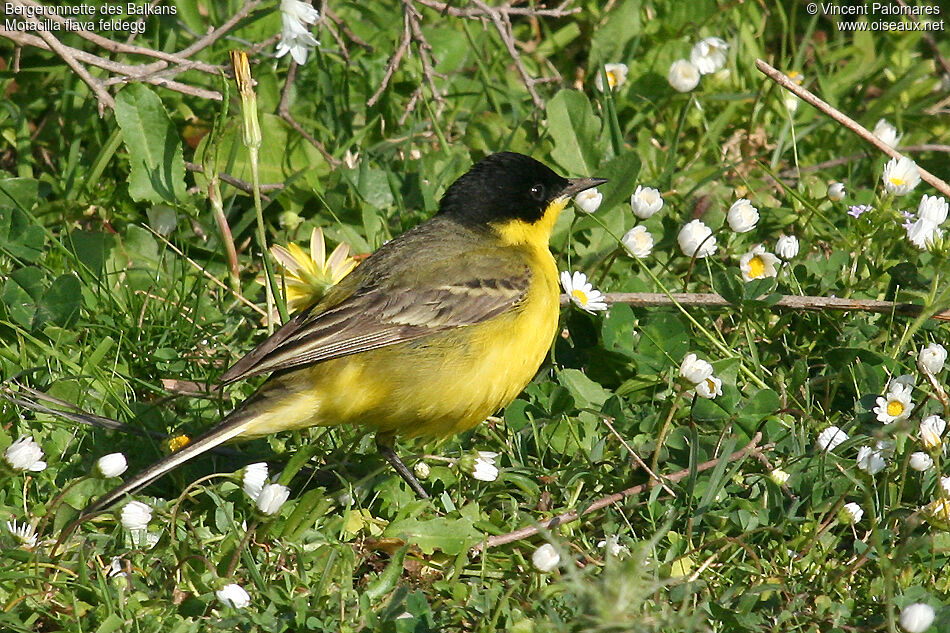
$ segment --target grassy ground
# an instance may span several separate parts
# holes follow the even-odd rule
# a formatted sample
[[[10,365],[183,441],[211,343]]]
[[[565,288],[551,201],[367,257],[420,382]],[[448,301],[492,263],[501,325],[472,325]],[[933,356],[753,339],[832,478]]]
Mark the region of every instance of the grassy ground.
[[[136,496],[154,508],[147,534],[129,532],[111,512],[64,533],[80,508],[118,482],[90,475],[98,457],[121,450],[135,472],[168,451],[165,435],[196,434],[253,391],[259,380],[238,384],[220,396],[185,394],[215,377],[264,337],[262,267],[253,200],[247,192],[223,183],[220,196],[237,248],[239,277],[234,291],[205,176],[184,169],[186,161],[250,182],[237,90],[197,69],[176,77],[188,86],[224,92],[229,109],[211,98],[132,83],[100,117],[94,95],[60,58],[29,45],[15,58],[10,41],[2,40],[4,107],[0,109],[0,366],[8,393],[30,387],[155,436],[104,430],[5,403],[0,411],[0,449],[30,434],[46,454],[42,472],[5,470],[0,483],[0,520],[34,525],[39,538],[28,544],[0,524],[0,629],[12,631],[698,631],[894,631],[901,609],[914,602],[938,607],[934,631],[950,631],[947,514],[940,480],[946,469],[940,433],[924,447],[918,425],[932,414],[948,419],[946,370],[930,376],[917,365],[918,351],[932,342],[950,344],[945,323],[891,313],[787,311],[772,307],[776,294],[898,300],[941,310],[950,307],[946,246],[915,247],[902,224],[935,189],[923,181],[906,195],[891,195],[881,184],[886,157],[805,104],[793,104],[754,68],[755,58],[767,60],[870,129],[884,117],[902,133],[898,146],[921,166],[946,179],[949,117],[946,32],[845,32],[822,6],[815,16],[801,3],[574,1],[565,16],[510,16],[515,60],[494,23],[417,6],[420,31],[390,78],[386,68],[404,35],[402,8],[391,2],[332,2],[314,31],[321,41],[287,89],[288,110],[325,154],[277,114],[290,62],[272,57],[281,19],[274,3],[262,5],[194,59],[225,65],[229,48],[250,48],[263,134],[259,176],[268,188],[263,210],[267,244],[307,243],[313,227],[365,254],[434,213],[442,191],[475,160],[500,149],[527,153],[567,175],[607,176],[603,203],[592,217],[568,208],[551,241],[561,270],[582,271],[604,292],[720,292],[732,302],[727,309],[634,308],[619,304],[597,314],[566,307],[551,358],[528,389],[496,419],[438,444],[400,444],[409,465],[426,464],[432,501],[418,501],[376,454],[371,437],[351,427],[287,433],[194,461]],[[233,2],[178,4],[175,16],[150,17],[136,45],[178,52],[241,8]],[[663,474],[684,473],[678,480],[528,537],[476,552],[478,544],[648,481],[629,451]],[[705,36],[729,43],[724,66],[684,93],[671,88],[667,71]],[[292,494],[277,516],[261,517],[241,488],[241,467],[263,460]],[[796,235],[801,249],[768,278],[744,282],[740,261],[757,243],[774,253],[780,235]],[[873,408],[893,377],[907,374],[914,385],[910,415],[885,426]],[[715,231],[716,253],[691,261],[677,244],[679,229],[697,217]],[[679,370],[688,352],[711,362],[723,394],[699,398]],[[658,188],[665,206],[646,221],[633,216],[629,200],[638,185]],[[619,248],[619,237],[639,224],[656,240],[651,254],[635,259]],[[749,198],[761,217],[748,233],[730,229],[726,212],[738,198]],[[477,450],[498,452],[496,481],[479,481],[464,472]],[[606,93],[595,86],[604,63],[626,63],[627,80]],[[224,606],[215,593],[229,583],[242,585],[251,600],[244,608]],[[833,424],[850,438],[829,452],[817,447],[818,434]],[[545,573],[531,559],[543,543],[551,543],[560,561]],[[882,443],[883,468],[871,475],[867,453]],[[914,452],[928,453],[934,464],[922,472],[910,467]],[[760,451],[725,460],[761,433]],[[829,200],[828,184],[844,182],[844,199]],[[64,43],[104,53],[67,32]],[[864,512],[854,524],[846,521],[849,502]],[[874,209],[854,218],[848,208],[863,203]],[[127,33],[101,32],[124,43]]]

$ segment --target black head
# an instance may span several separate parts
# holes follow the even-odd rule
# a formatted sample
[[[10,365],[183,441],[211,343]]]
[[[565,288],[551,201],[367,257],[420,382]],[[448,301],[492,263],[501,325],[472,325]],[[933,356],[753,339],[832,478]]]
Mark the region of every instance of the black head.
[[[478,224],[519,220],[532,224],[540,220],[553,201],[564,196],[571,196],[605,181],[598,179],[584,179],[570,180],[560,176],[543,164],[528,156],[511,152],[502,152],[490,155],[473,165],[471,169],[449,187],[441,200],[439,213],[452,215],[466,222]]]

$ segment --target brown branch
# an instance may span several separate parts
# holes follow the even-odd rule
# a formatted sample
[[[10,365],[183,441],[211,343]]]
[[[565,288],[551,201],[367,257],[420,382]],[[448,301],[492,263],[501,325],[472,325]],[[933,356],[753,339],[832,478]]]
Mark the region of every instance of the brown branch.
[[[189,60],[181,55],[115,41],[93,32],[80,29],[71,29],[70,32],[104,49],[114,53],[124,53],[151,57],[162,61],[139,67],[145,72],[150,72],[167,67],[168,63],[187,65],[192,69],[216,75],[220,74],[220,67],[203,62]],[[65,25],[68,20],[57,14],[44,14],[44,18]],[[46,6],[33,0],[13,0],[21,6],[41,7]]]
[[[849,163],[866,157],[867,153],[858,153],[848,156],[840,157],[812,165],[808,165],[784,170],[779,174],[784,178],[793,178],[802,173],[818,172],[827,170],[827,169]],[[905,153],[914,153],[931,152],[950,153],[950,145],[938,144],[917,144],[919,145],[902,146],[898,149]]]
[[[489,537],[471,549],[471,553],[478,553],[490,548],[524,539],[536,535],[542,530],[552,530],[564,524],[575,521],[586,515],[608,506],[619,502],[629,497],[641,494],[660,484],[655,479],[650,481],[601,498],[595,501],[581,512],[574,510],[561,514],[538,524],[529,526],[503,534]],[[738,461],[757,449],[759,441],[763,438],[759,431],[745,447],[733,453],[726,458],[728,462]],[[690,476],[694,471],[689,468],[664,476],[665,481],[677,482]],[[705,462],[696,466],[695,473],[704,472],[717,466],[724,459],[720,457]]]
[[[298,65],[295,61],[291,60],[290,65],[278,107],[278,114],[282,118],[321,153],[331,166],[337,167],[342,163],[337,159],[326,149],[324,145],[303,128],[290,112],[289,103],[289,99],[292,87],[296,77]]]
[[[218,174],[220,180],[244,192],[249,193],[253,193],[253,188],[251,184],[247,182],[227,174]],[[274,183],[272,184],[261,184],[260,189],[262,192],[267,191],[274,191],[283,189],[285,187],[284,183]],[[202,166],[192,162],[186,162],[185,165],[187,170],[194,173],[205,173]]]
[[[824,113],[887,155],[893,158],[901,158],[901,154],[879,139],[864,127],[805,88],[798,85],[782,73],[761,59],[757,59],[755,63],[758,69],[776,83]],[[944,181],[918,165],[920,177],[946,196],[950,197],[950,184]]]
[[[99,115],[102,117],[106,108],[114,108],[114,99],[105,89],[100,81],[92,76],[85,67],[81,65],[71,51],[54,36],[44,29],[39,29],[39,36],[51,50],[61,57],[65,62],[89,87],[97,98]]]
[[[388,63],[384,72],[384,76],[377,90],[370,98],[367,102],[367,106],[371,107],[376,104],[388,85],[393,75],[400,65],[403,58],[409,47],[411,39],[411,31],[408,22],[408,17],[404,14],[404,26],[402,38],[396,50]]]
[[[567,0],[556,8],[550,9],[527,7],[515,7],[509,4],[490,9],[502,15],[511,15],[537,17],[566,17],[580,12],[581,8],[565,9],[572,1]],[[462,9],[437,0],[413,0],[417,3],[437,11],[444,15],[474,19],[482,19],[486,15],[483,7]]]
[[[412,0],[403,0],[404,9],[408,18],[408,23],[412,33],[412,38],[416,43],[420,56],[424,78],[434,99],[439,105],[439,113],[444,106],[444,98],[435,83],[434,61],[431,56],[432,48],[422,31],[421,24],[421,15],[412,4]]]
[[[796,310],[827,311],[859,311],[915,317],[923,313],[924,307],[916,304],[900,303],[888,301],[809,296],[784,295],[771,306]],[[606,293],[607,304],[620,303],[638,307],[676,306],[710,308],[727,308],[735,306],[717,293],[672,293],[668,295],[661,293]],[[942,321],[950,321],[950,310],[941,310],[930,317]],[[566,295],[561,295],[561,305],[567,305],[571,300]]]
[[[508,15],[490,7],[480,0],[471,0],[474,4],[483,10],[492,22],[506,47],[525,86],[529,93],[536,108],[542,109],[544,105],[543,101],[535,88],[537,80],[529,75],[521,59],[520,54],[516,48],[510,20]]]
[[[111,73],[125,76],[125,80],[136,80],[160,86],[183,94],[187,94],[200,98],[219,101],[223,98],[219,92],[196,87],[159,77],[138,76],[138,69],[143,67],[124,64],[103,58],[69,46],[61,44],[61,46],[80,62],[106,70]],[[48,51],[55,52],[44,40],[36,36],[15,31],[8,31],[0,25],[0,37],[4,37],[20,45],[28,45]]]
[[[261,0],[248,0],[243,7],[217,28],[213,30],[184,49],[178,52],[178,56],[186,58],[206,48],[227,34],[236,24],[242,20],[255,8],[263,1]]]

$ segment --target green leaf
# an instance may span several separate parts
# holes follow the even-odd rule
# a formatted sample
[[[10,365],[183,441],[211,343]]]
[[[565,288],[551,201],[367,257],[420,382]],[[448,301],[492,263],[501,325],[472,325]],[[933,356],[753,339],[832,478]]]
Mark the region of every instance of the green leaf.
[[[0,204],[6,205],[11,204],[23,210],[29,210],[41,196],[45,198],[50,188],[48,183],[44,183],[32,178],[21,177],[23,178],[12,178],[0,179]]]
[[[82,301],[81,292],[81,285],[79,279],[74,274],[64,274],[57,278],[39,301],[33,322],[34,329],[48,322],[61,326],[67,326],[77,314]]]
[[[645,364],[644,371],[651,370],[655,373],[660,373],[672,366],[677,366],[688,352],[690,345],[690,341],[687,329],[681,317],[671,312],[657,312],[641,319],[640,338],[639,343],[634,356],[639,362]]]
[[[554,141],[554,148],[551,153],[553,159],[572,175],[593,175],[599,163],[601,154],[596,147],[602,122],[594,115],[590,102],[585,94],[574,90],[562,90],[547,103],[548,128]]]
[[[28,262],[35,262],[41,257],[45,241],[45,235],[42,227],[38,226],[21,210],[7,206],[0,206],[0,251],[6,252],[12,257]]]
[[[123,134],[123,141],[129,153],[131,168],[129,179],[129,190],[133,200],[174,203],[185,197],[184,164],[180,139],[160,99],[144,84],[136,83],[127,86],[117,94],[115,108],[116,120]]]
[[[7,279],[0,293],[0,301],[11,320],[20,326],[25,328],[29,328],[32,322],[35,311],[35,302],[25,290],[16,282],[12,279]]]
[[[612,395],[599,384],[592,380],[579,370],[575,369],[564,369],[558,373],[558,380],[571,394],[576,404],[580,407],[601,407]]]
[[[599,189],[603,192],[604,198],[601,206],[604,210],[608,210],[619,204],[629,201],[638,184],[637,179],[641,166],[641,161],[637,153],[633,151],[626,151],[598,168],[594,176],[608,179],[608,183],[603,184]]]
[[[451,519],[442,517],[426,521],[413,518],[394,522],[388,526],[384,532],[384,536],[400,538],[419,547],[426,554],[431,554],[437,549],[448,555],[456,555],[465,551],[482,538],[482,534],[475,528],[472,521],[467,519]]]

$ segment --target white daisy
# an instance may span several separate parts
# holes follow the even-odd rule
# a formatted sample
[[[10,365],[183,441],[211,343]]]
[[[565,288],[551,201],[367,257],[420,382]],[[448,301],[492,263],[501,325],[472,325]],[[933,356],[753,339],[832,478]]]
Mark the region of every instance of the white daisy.
[[[892,148],[896,147],[901,137],[895,127],[886,120],[882,118],[877,123],[871,133],[884,143]]]
[[[878,421],[887,424],[903,421],[907,419],[914,407],[911,397],[912,387],[893,382],[885,396],[876,397],[876,405],[873,409]]]
[[[899,617],[900,626],[908,633],[923,633],[929,629],[933,623],[935,618],[935,609],[927,603],[915,603],[907,606],[902,609]]]
[[[126,471],[128,467],[127,461],[125,457],[121,452],[117,452],[106,455],[97,460],[96,469],[103,477],[117,477]]]
[[[749,252],[743,255],[740,259],[740,268],[743,279],[747,282],[764,278],[777,276],[777,270],[776,265],[781,262],[775,255],[766,251],[762,245],[757,245]]]
[[[698,72],[704,75],[714,73],[723,68],[726,62],[726,56],[729,46],[725,40],[717,37],[708,37],[696,43],[691,50],[690,61],[697,68]]]
[[[694,385],[701,383],[712,376],[714,370],[711,364],[703,359],[699,359],[695,353],[689,353],[684,358],[681,364],[679,372],[681,376]]]
[[[883,456],[881,451],[877,451],[868,446],[863,446],[859,449],[856,460],[858,468],[867,472],[872,476],[883,470],[886,465],[886,461]]]
[[[931,196],[924,194],[920,201],[917,214],[918,219],[926,221],[935,225],[939,225],[946,221],[950,210],[950,206],[944,198],[939,196]]]
[[[829,199],[836,202],[841,200],[845,197],[846,193],[845,185],[840,182],[835,182],[828,186],[827,196]]]
[[[942,443],[942,436],[946,428],[947,423],[937,415],[930,415],[922,420],[919,427],[921,444],[927,449],[932,449],[939,448]]]
[[[918,451],[911,454],[908,464],[912,469],[920,472],[924,472],[932,467],[934,463],[932,458],[926,452]]]
[[[42,460],[43,452],[38,443],[33,440],[31,435],[21,437],[11,444],[4,452],[4,460],[15,470],[19,470],[23,471],[27,470],[36,472],[44,470],[47,466],[46,462]]]
[[[839,510],[838,517],[842,523],[851,524],[859,523],[865,511],[856,503],[852,502],[846,504]]]
[[[535,550],[532,556],[532,562],[535,568],[544,573],[550,572],[557,568],[560,561],[560,556],[552,544],[544,544]]]
[[[562,271],[559,276],[565,292],[573,303],[581,309],[592,314],[597,311],[604,311],[608,308],[603,294],[589,283],[584,273],[576,271],[572,275],[567,271]]]
[[[849,436],[837,426],[832,425],[823,430],[819,435],[817,439],[817,443],[818,447],[821,451],[830,452],[849,439]]]
[[[694,89],[698,84],[701,76],[699,71],[693,63],[684,59],[681,59],[674,62],[671,66],[668,75],[668,81],[673,88],[680,92],[688,92]]]
[[[249,594],[238,584],[231,583],[224,586],[215,592],[216,598],[225,606],[239,609],[247,607],[251,601]]]
[[[664,201],[659,190],[655,188],[638,185],[634,193],[631,197],[630,202],[633,213],[640,219],[648,219],[663,208]]]
[[[628,68],[626,64],[620,63],[609,63],[604,65],[604,74],[606,75],[609,88],[614,89],[621,87],[625,83],[628,73]],[[603,80],[603,76],[599,71],[595,78],[595,86],[602,92],[604,91]]]
[[[264,486],[267,482],[268,476],[268,468],[267,464],[263,462],[250,464],[244,468],[244,473],[242,479],[242,487],[244,491],[252,501],[257,501]]]
[[[917,361],[918,367],[921,371],[935,375],[942,371],[948,356],[948,352],[943,345],[936,343],[932,343],[927,346],[921,348],[918,354]]]
[[[696,394],[703,398],[712,399],[722,395],[722,380],[714,376],[709,376],[709,377],[695,385],[695,390]]]
[[[716,239],[712,234],[712,230],[705,224],[701,220],[695,219],[685,225],[678,234],[677,239],[678,243],[683,254],[689,257],[695,256],[698,259],[704,258],[715,253],[717,249]]]
[[[727,221],[731,229],[737,233],[743,233],[751,231],[756,225],[760,217],[757,209],[751,203],[748,199],[742,198],[733,203],[727,213]]]
[[[888,192],[896,196],[901,196],[905,195],[915,188],[920,183],[920,177],[918,169],[914,161],[906,157],[892,158],[885,166],[882,176],[884,187]]]
[[[603,194],[595,187],[578,193],[574,198],[575,205],[579,208],[580,211],[586,214],[593,214],[598,209],[602,202],[603,198]]]
[[[6,522],[7,527],[10,532],[22,545],[26,549],[31,549],[35,547],[38,541],[38,537],[35,531],[35,526],[28,522],[24,522],[20,525],[19,526],[15,520]]]
[[[623,246],[627,253],[638,258],[643,258],[648,256],[652,251],[654,244],[654,239],[652,235],[644,226],[640,225],[633,228],[624,234],[621,240]]]
[[[273,515],[277,513],[289,497],[290,491],[288,487],[280,484],[267,484],[262,487],[260,494],[256,500],[256,506],[259,511],[266,515]]]
[[[777,240],[776,247],[776,254],[784,260],[790,260],[798,255],[800,247],[798,239],[795,235],[783,235]]]

